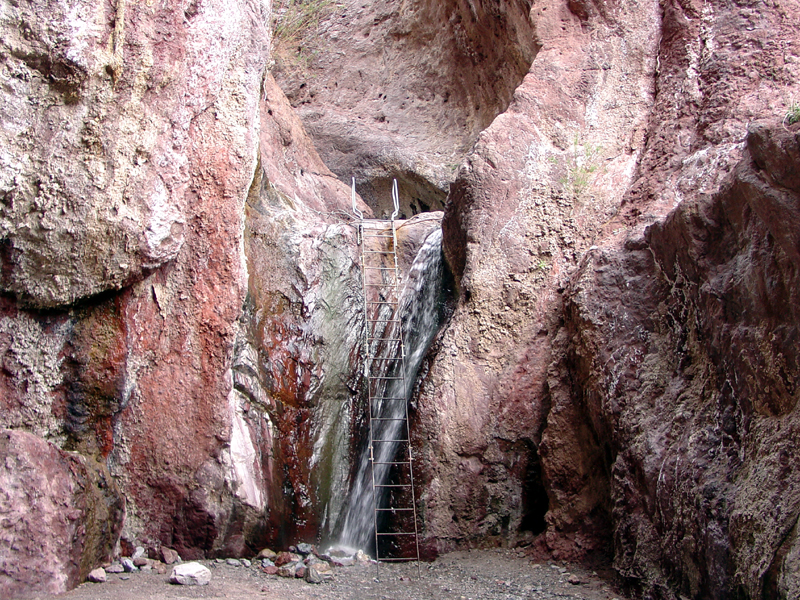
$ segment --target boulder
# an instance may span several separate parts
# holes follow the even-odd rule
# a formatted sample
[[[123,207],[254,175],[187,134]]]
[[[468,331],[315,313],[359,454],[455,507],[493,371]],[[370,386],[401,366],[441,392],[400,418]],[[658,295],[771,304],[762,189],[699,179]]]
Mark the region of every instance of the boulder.
[[[185,585],[207,585],[210,581],[212,577],[211,571],[202,564],[195,562],[189,562],[174,566],[170,575],[169,582],[174,584]]]
[[[297,562],[302,561],[302,557],[297,554],[289,552],[281,552],[275,557],[274,562],[276,566],[280,567],[289,563]]]
[[[296,573],[301,564],[302,563],[296,562],[290,562],[278,567],[277,574],[281,577],[288,578],[292,578],[296,577]]]
[[[0,523],[6,524],[0,530],[0,597],[9,598],[23,594],[60,594],[81,583],[97,565],[109,562],[122,525],[124,502],[105,467],[81,455],[62,451],[48,441],[26,432],[15,430],[0,430]]]
[[[176,550],[163,546],[160,549],[163,562],[168,565],[171,565],[181,560],[180,556]]]
[[[127,557],[123,557],[120,562],[125,572],[133,572],[139,569],[135,564],[133,560]]]
[[[89,572],[87,576],[87,581],[95,583],[105,583],[107,580],[106,571],[102,568],[96,568]]]
[[[272,550],[268,548],[264,548],[257,554],[256,559],[264,559],[273,560],[278,554]]]

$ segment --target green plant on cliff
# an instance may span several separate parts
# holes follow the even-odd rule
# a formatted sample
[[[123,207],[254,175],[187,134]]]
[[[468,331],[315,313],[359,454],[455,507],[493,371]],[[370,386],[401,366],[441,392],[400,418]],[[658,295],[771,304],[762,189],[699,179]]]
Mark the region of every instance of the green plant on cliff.
[[[577,133],[574,139],[572,152],[566,155],[566,171],[559,181],[569,196],[574,200],[579,199],[587,188],[592,174],[596,172],[599,166],[599,159],[603,146],[586,143],[581,144]]]
[[[337,5],[336,0],[278,0],[273,7],[273,40],[276,45],[289,44],[295,41],[307,30],[318,25],[321,18],[329,14]]]
[[[792,101],[789,108],[784,120],[787,125],[791,125],[800,122],[800,102]]]

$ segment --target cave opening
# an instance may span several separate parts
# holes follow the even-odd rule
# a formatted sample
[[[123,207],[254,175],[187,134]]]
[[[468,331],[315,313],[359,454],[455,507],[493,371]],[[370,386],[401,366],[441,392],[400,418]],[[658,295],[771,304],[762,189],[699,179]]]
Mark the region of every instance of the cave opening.
[[[546,528],[545,516],[549,508],[549,500],[542,476],[542,469],[540,457],[536,449],[531,446],[529,461],[525,475],[522,499],[523,512],[520,527],[521,532],[529,531],[535,535],[543,533]]]
[[[356,175],[356,184],[357,190],[364,202],[373,210],[374,217],[380,219],[389,219],[394,209],[391,192],[393,180],[397,180],[398,186],[400,210],[398,218],[402,220],[407,219],[421,213],[443,211],[447,195],[446,186],[440,187],[418,174],[410,172],[406,172],[370,178]]]

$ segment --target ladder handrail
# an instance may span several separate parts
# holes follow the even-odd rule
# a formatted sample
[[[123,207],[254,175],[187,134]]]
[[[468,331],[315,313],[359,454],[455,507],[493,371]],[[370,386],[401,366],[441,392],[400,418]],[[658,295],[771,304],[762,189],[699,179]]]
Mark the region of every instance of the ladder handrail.
[[[397,180],[393,178],[392,195],[394,210],[391,217],[392,223],[396,219],[399,214],[399,197]],[[393,234],[394,232],[394,223],[393,225]]]
[[[359,220],[363,220],[363,214],[361,210],[357,208],[355,177],[351,177],[351,197],[352,209],[354,213],[359,219]]]

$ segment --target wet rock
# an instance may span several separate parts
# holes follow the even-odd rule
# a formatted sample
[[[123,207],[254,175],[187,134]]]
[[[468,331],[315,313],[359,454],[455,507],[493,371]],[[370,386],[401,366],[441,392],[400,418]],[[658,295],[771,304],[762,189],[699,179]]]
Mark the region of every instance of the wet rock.
[[[332,557],[331,562],[334,566],[339,567],[346,567],[353,566],[357,564],[355,558],[351,557]]]
[[[106,571],[102,568],[96,568],[89,572],[87,576],[87,581],[95,583],[105,583],[107,580]]]
[[[0,528],[0,545],[3,549],[0,564],[0,597],[9,598],[20,595],[64,593],[85,579],[92,567],[109,562],[123,521],[124,502],[107,470],[96,462],[75,453],[65,452],[41,438],[20,430],[0,430],[0,522],[7,525]],[[0,404],[5,393],[0,383]]]
[[[207,585],[210,581],[212,577],[211,571],[200,563],[194,562],[189,562],[174,566],[169,579],[169,583],[184,585]]]
[[[317,551],[314,546],[310,544],[306,543],[299,543],[295,549],[296,553],[301,555],[306,556]]]

